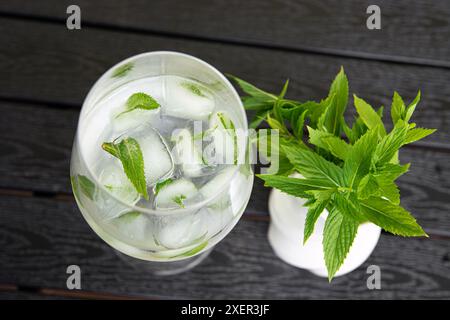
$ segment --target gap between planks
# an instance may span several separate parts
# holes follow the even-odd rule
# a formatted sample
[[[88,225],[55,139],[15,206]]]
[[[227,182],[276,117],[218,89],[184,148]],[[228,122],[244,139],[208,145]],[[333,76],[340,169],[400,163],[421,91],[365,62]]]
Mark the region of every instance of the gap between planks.
[[[67,202],[71,203],[75,203],[75,199],[71,193],[46,192],[38,191],[4,188],[0,188],[0,196],[8,196],[21,197],[32,198],[30,197],[41,198],[50,199],[50,200]],[[268,222],[270,221],[270,217],[269,213],[265,214],[260,214],[253,212],[245,211],[241,218],[247,221],[261,221]],[[435,240],[450,240],[450,234],[442,234],[438,232],[434,233],[433,230],[425,230],[430,237],[426,239]],[[389,233],[382,230],[382,233],[389,236],[396,236]],[[1,291],[1,285],[0,288]]]
[[[86,27],[111,31],[126,33],[149,35],[166,38],[181,39],[200,42],[217,43],[235,46],[258,48],[267,50],[311,54],[350,59],[365,60],[389,63],[400,64],[438,68],[450,69],[450,61],[446,61],[402,56],[397,56],[345,50],[305,46],[289,46],[277,44],[271,44],[258,41],[232,39],[224,37],[213,37],[203,36],[158,30],[154,29],[147,29],[135,27],[123,27],[112,24],[86,21],[82,23]],[[66,18],[58,18],[40,15],[35,15],[19,13],[10,13],[0,11],[0,18],[19,20],[23,20],[60,25],[66,23]]]

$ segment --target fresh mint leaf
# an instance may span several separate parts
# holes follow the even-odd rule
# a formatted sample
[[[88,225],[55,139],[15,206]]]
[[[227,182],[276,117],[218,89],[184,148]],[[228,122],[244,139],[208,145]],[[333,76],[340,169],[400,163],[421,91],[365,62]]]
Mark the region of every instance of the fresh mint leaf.
[[[318,147],[328,151],[339,159],[344,160],[351,151],[352,146],[348,144],[343,140],[329,133],[311,128],[307,126],[309,134],[310,142]]]
[[[387,199],[394,204],[399,205],[400,203],[400,192],[396,184],[386,176],[381,175],[377,175],[376,178],[378,184],[381,191],[380,194],[383,197]]]
[[[254,97],[257,97],[269,100],[275,101],[277,98],[277,96],[260,89],[253,85],[239,78],[229,74],[226,76],[236,82],[243,91],[247,94]]]
[[[181,83],[181,86],[188,90],[194,94],[201,97],[206,97],[206,96],[202,91],[199,86],[191,82],[185,81]]]
[[[329,281],[332,279],[344,261],[350,249],[358,229],[358,223],[347,216],[342,214],[335,207],[329,214],[326,220],[323,235],[323,247],[325,262],[327,268]]]
[[[276,188],[285,193],[298,197],[308,197],[308,191],[317,190],[329,190],[335,187],[329,180],[317,178],[313,179],[307,179],[295,178],[283,176],[276,175],[260,174],[258,177],[265,181],[265,186],[268,186]]]
[[[330,201],[330,198],[333,191],[318,191],[325,195],[325,196],[322,195],[321,199],[317,199],[313,204],[309,206],[305,221],[304,232],[303,244],[305,244],[313,232],[317,220]]]
[[[405,122],[409,122],[414,112],[416,107],[419,102],[421,97],[421,94],[420,89],[417,94],[417,95],[413,101],[407,108],[403,119]]]
[[[149,95],[141,92],[133,94],[129,97],[126,103],[126,110],[117,115],[117,117],[118,117],[123,114],[130,112],[137,109],[148,110],[152,110],[156,109],[160,107],[160,104],[154,99]]]
[[[209,241],[204,241],[197,246],[192,249],[185,252],[181,254],[174,256],[170,257],[172,258],[181,257],[190,257],[198,253],[204,249],[207,246],[208,242]]]
[[[80,196],[79,192],[81,191],[87,197],[91,200],[94,200],[94,195],[96,191],[96,187],[94,183],[87,177],[83,175],[77,174],[79,175],[71,176],[71,182],[73,190],[75,195],[78,199],[80,202]]]
[[[182,208],[184,208],[185,207],[184,202],[184,201],[186,198],[186,196],[184,195],[181,195],[174,197],[172,200]]]
[[[389,232],[397,235],[408,236],[426,236],[426,234],[409,212],[399,206],[394,204],[387,200],[375,197],[371,197],[360,201],[363,212],[367,219]]]
[[[412,129],[407,131],[404,143],[404,144],[408,144],[422,139],[430,135],[436,131],[436,129],[416,128]]]
[[[405,173],[409,170],[410,164],[403,165],[388,163],[383,166],[376,169],[378,170],[374,173],[375,178],[379,175],[383,175],[387,179],[391,181],[395,181],[398,177]]]
[[[293,113],[291,117],[290,124],[291,122],[293,132],[296,137],[300,140],[302,140],[303,136],[304,127],[306,116],[308,112],[308,110],[302,110],[304,111],[300,114]]]
[[[124,139],[119,142],[106,142],[102,144],[102,148],[109,153],[120,160],[122,164],[125,173],[135,188],[144,198],[148,200],[148,195],[144,170],[144,163],[141,149],[137,141],[133,138],[129,137]]]
[[[404,102],[400,95],[395,90],[393,97],[391,107],[391,117],[393,125],[395,125],[398,121],[399,120],[403,120],[405,112],[406,107]]]
[[[314,101],[308,101],[303,103],[297,103],[299,102],[294,103],[290,102],[283,105],[282,113],[284,118],[290,121],[291,125],[297,121],[296,119],[300,116],[306,111],[309,119],[309,125],[313,128],[317,128],[318,123],[319,119],[324,112],[328,104],[324,102],[318,103]]]
[[[377,179],[370,173],[366,175],[361,179],[357,190],[358,194],[358,198],[362,199],[366,199],[372,196],[381,196],[380,191],[381,193],[380,187],[378,184]]]
[[[319,120],[320,126],[328,132],[333,134],[339,137],[341,130],[341,119],[346,109],[348,101],[348,81],[344,71],[343,67],[341,67],[340,71],[333,81],[329,91],[328,98],[323,102],[327,105],[325,110]]]
[[[87,177],[83,175],[79,175],[77,176],[79,185],[81,190],[89,199],[93,200],[95,191],[96,189],[95,184]]]
[[[399,149],[404,143],[407,135],[408,127],[404,121],[399,120],[390,133],[385,136],[376,147],[373,157],[372,163],[377,166],[383,165],[391,160],[396,154]]]
[[[289,146],[282,146],[283,149],[290,162],[292,163],[296,170],[306,178],[328,180],[333,185],[339,187],[344,185],[344,176],[342,168],[341,168],[333,163],[326,160],[319,155],[311,151],[305,150],[296,146],[291,145]]]
[[[377,144],[378,133],[377,128],[368,131],[354,144],[345,161],[343,169],[346,181],[346,184],[349,188],[354,189],[357,187],[361,179],[368,173],[371,166],[372,155],[374,151]]]
[[[249,124],[249,128],[254,129],[258,127],[265,119],[269,114],[270,114],[271,110],[259,110],[261,111],[257,111],[255,115]]]
[[[123,77],[127,74],[132,70],[134,66],[133,63],[127,63],[123,65],[118,67],[113,71],[112,76],[114,78],[118,78]]]
[[[132,222],[141,215],[141,213],[137,211],[130,211],[123,214],[116,218],[116,220],[120,221],[122,223],[130,223]]]
[[[241,97],[242,102],[245,109],[251,111],[263,112],[264,111],[270,111],[273,107],[274,101],[260,98],[259,97],[245,96],[246,97]]]
[[[354,95],[354,104],[357,111],[359,115],[364,122],[364,124],[370,129],[374,129],[372,128],[378,127],[383,137],[386,133],[382,120],[378,113],[364,100]]]
[[[343,215],[348,218],[353,220],[358,224],[366,221],[367,220],[361,213],[360,205],[355,193],[341,192],[334,195],[334,207]]]
[[[169,178],[157,183],[154,188],[154,192],[155,196],[158,194],[161,189],[170,184],[173,182],[174,182],[174,180],[170,178]]]

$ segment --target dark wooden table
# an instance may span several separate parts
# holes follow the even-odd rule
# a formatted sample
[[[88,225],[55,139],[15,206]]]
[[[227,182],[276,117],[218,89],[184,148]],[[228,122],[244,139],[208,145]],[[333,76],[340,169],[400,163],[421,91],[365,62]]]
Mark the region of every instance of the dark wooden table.
[[[293,298],[382,299],[401,298],[450,298],[450,24],[450,2],[443,0],[420,0],[376,1],[382,11],[382,30],[366,29],[366,8],[372,1],[216,0],[195,1],[99,1],[77,0],[82,12],[82,30],[68,31],[66,27],[66,7],[74,1],[49,0],[45,1],[14,0],[0,2],[0,298],[46,299],[51,298],[261,298],[274,299]],[[372,256],[357,270],[328,284],[327,280],[290,266],[276,258],[267,241],[266,234],[268,225],[267,198],[269,191],[256,179],[253,195],[246,211],[238,225],[201,265],[188,273],[168,278],[159,278],[133,270],[118,258],[110,247],[97,237],[80,215],[72,196],[69,180],[69,161],[80,108],[84,98],[96,79],[110,66],[131,55],[153,50],[173,50],[189,53],[207,61],[222,71],[238,75],[268,90],[278,91],[285,78],[291,78],[290,97],[301,100],[322,98],[341,64],[346,68],[352,91],[374,104],[389,106],[394,89],[410,100],[420,87],[423,100],[414,118],[422,127],[438,128],[438,132],[425,141],[405,148],[400,158],[404,162],[413,161],[411,172],[400,179],[403,205],[412,211],[429,235],[429,239],[409,239],[383,234]],[[77,263],[82,269],[82,291],[69,291],[66,287],[66,267]],[[382,271],[382,290],[368,290],[366,269],[369,264],[378,264]]]

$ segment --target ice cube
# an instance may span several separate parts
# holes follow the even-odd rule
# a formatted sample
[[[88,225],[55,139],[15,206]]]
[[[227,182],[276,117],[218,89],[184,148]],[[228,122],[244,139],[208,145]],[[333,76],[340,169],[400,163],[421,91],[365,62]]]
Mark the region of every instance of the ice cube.
[[[154,123],[159,120],[160,116],[160,108],[149,110],[137,109],[127,112],[125,106],[118,108],[112,113],[112,117],[113,131],[116,132],[122,133],[133,128],[135,128],[145,123]]]
[[[224,187],[226,183],[230,183],[231,179],[236,172],[237,168],[236,166],[228,166],[223,169],[213,178],[203,186],[200,190],[200,192],[205,199],[212,197],[216,194],[217,194],[218,190]]]
[[[107,164],[102,163],[102,170],[99,176],[99,181],[110,193],[100,189],[95,194],[94,200],[99,208],[98,212],[102,219],[112,219],[117,217],[125,211],[129,210],[129,208],[112,197],[111,194],[125,203],[129,205],[135,205],[139,199],[139,195],[135,188],[125,174],[121,165],[117,159],[113,159]]]
[[[174,166],[172,156],[164,139],[151,125],[144,125],[131,132],[127,132],[127,136],[135,138],[141,149],[144,161],[144,174],[145,172],[147,186],[151,186],[163,179],[169,178],[173,174]]]
[[[116,218],[111,221],[113,225],[117,228],[119,233],[127,240],[136,243],[142,242],[147,243],[148,246],[151,246],[152,242],[152,237],[149,235],[151,234],[147,229],[148,220],[143,213],[138,212],[134,211],[129,211]]]
[[[202,170],[205,166],[203,162],[201,151],[197,147],[195,143],[192,135],[189,129],[181,129],[175,131],[172,136],[171,140],[175,142],[175,152],[177,163],[181,165],[184,174],[189,177],[197,177],[202,175]]]
[[[205,236],[207,232],[204,219],[200,212],[195,213],[182,216],[178,215],[162,220],[157,231],[156,239],[159,244],[169,249],[175,249],[182,248],[202,240]]]
[[[209,128],[207,132],[208,139],[212,141],[214,151],[205,153],[207,163],[224,164],[237,164],[238,156],[238,143],[235,125],[229,116],[224,112],[217,112],[212,114],[209,120]]]
[[[155,200],[155,205],[157,208],[182,207],[184,206],[184,202],[195,197],[198,193],[198,191],[194,184],[191,181],[183,178],[176,180],[171,180],[164,182],[161,188],[154,193],[156,193]]]
[[[194,81],[183,79],[169,79],[166,81],[165,102],[163,105],[163,112],[168,115],[181,118],[197,120],[207,119],[214,109],[214,98],[208,89],[199,83]]]
[[[204,198],[209,199],[217,195],[219,196],[211,202],[209,204],[204,210],[203,215],[206,222],[209,236],[213,236],[218,233],[228,225],[233,218],[232,204],[232,200],[230,196],[229,187],[225,186],[230,183],[233,177],[236,173],[236,166],[231,166],[224,169],[202,187],[199,191]]]

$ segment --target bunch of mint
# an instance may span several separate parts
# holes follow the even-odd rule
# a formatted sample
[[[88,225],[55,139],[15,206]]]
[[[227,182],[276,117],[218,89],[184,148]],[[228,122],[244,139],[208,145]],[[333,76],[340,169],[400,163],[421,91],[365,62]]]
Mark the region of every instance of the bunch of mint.
[[[427,236],[411,214],[400,205],[400,193],[395,180],[409,170],[409,164],[399,164],[398,151],[403,146],[421,139],[433,133],[435,129],[417,128],[415,123],[410,122],[413,113],[420,99],[420,91],[408,107],[398,93],[394,92],[390,114],[393,127],[388,133],[383,122],[383,107],[376,110],[364,100],[354,95],[353,101],[358,115],[350,127],[344,119],[344,113],[347,107],[349,95],[348,81],[342,67],[331,85],[328,96],[320,102],[309,101],[303,102],[286,99],[287,80],[280,94],[276,95],[264,91],[238,78],[231,76],[246,94],[242,99],[245,108],[257,112],[249,126],[256,127],[265,120],[271,128],[278,130],[280,144],[278,148],[271,146],[272,154],[277,150],[279,161],[279,171],[273,174],[258,175],[267,186],[276,188],[290,195],[306,199],[307,213],[304,232],[304,244],[313,232],[316,221],[326,208],[328,212],[323,233],[323,251],[330,281],[344,262],[361,223],[371,222],[391,233],[403,236]],[[293,172],[299,173],[302,178],[290,177]]]

